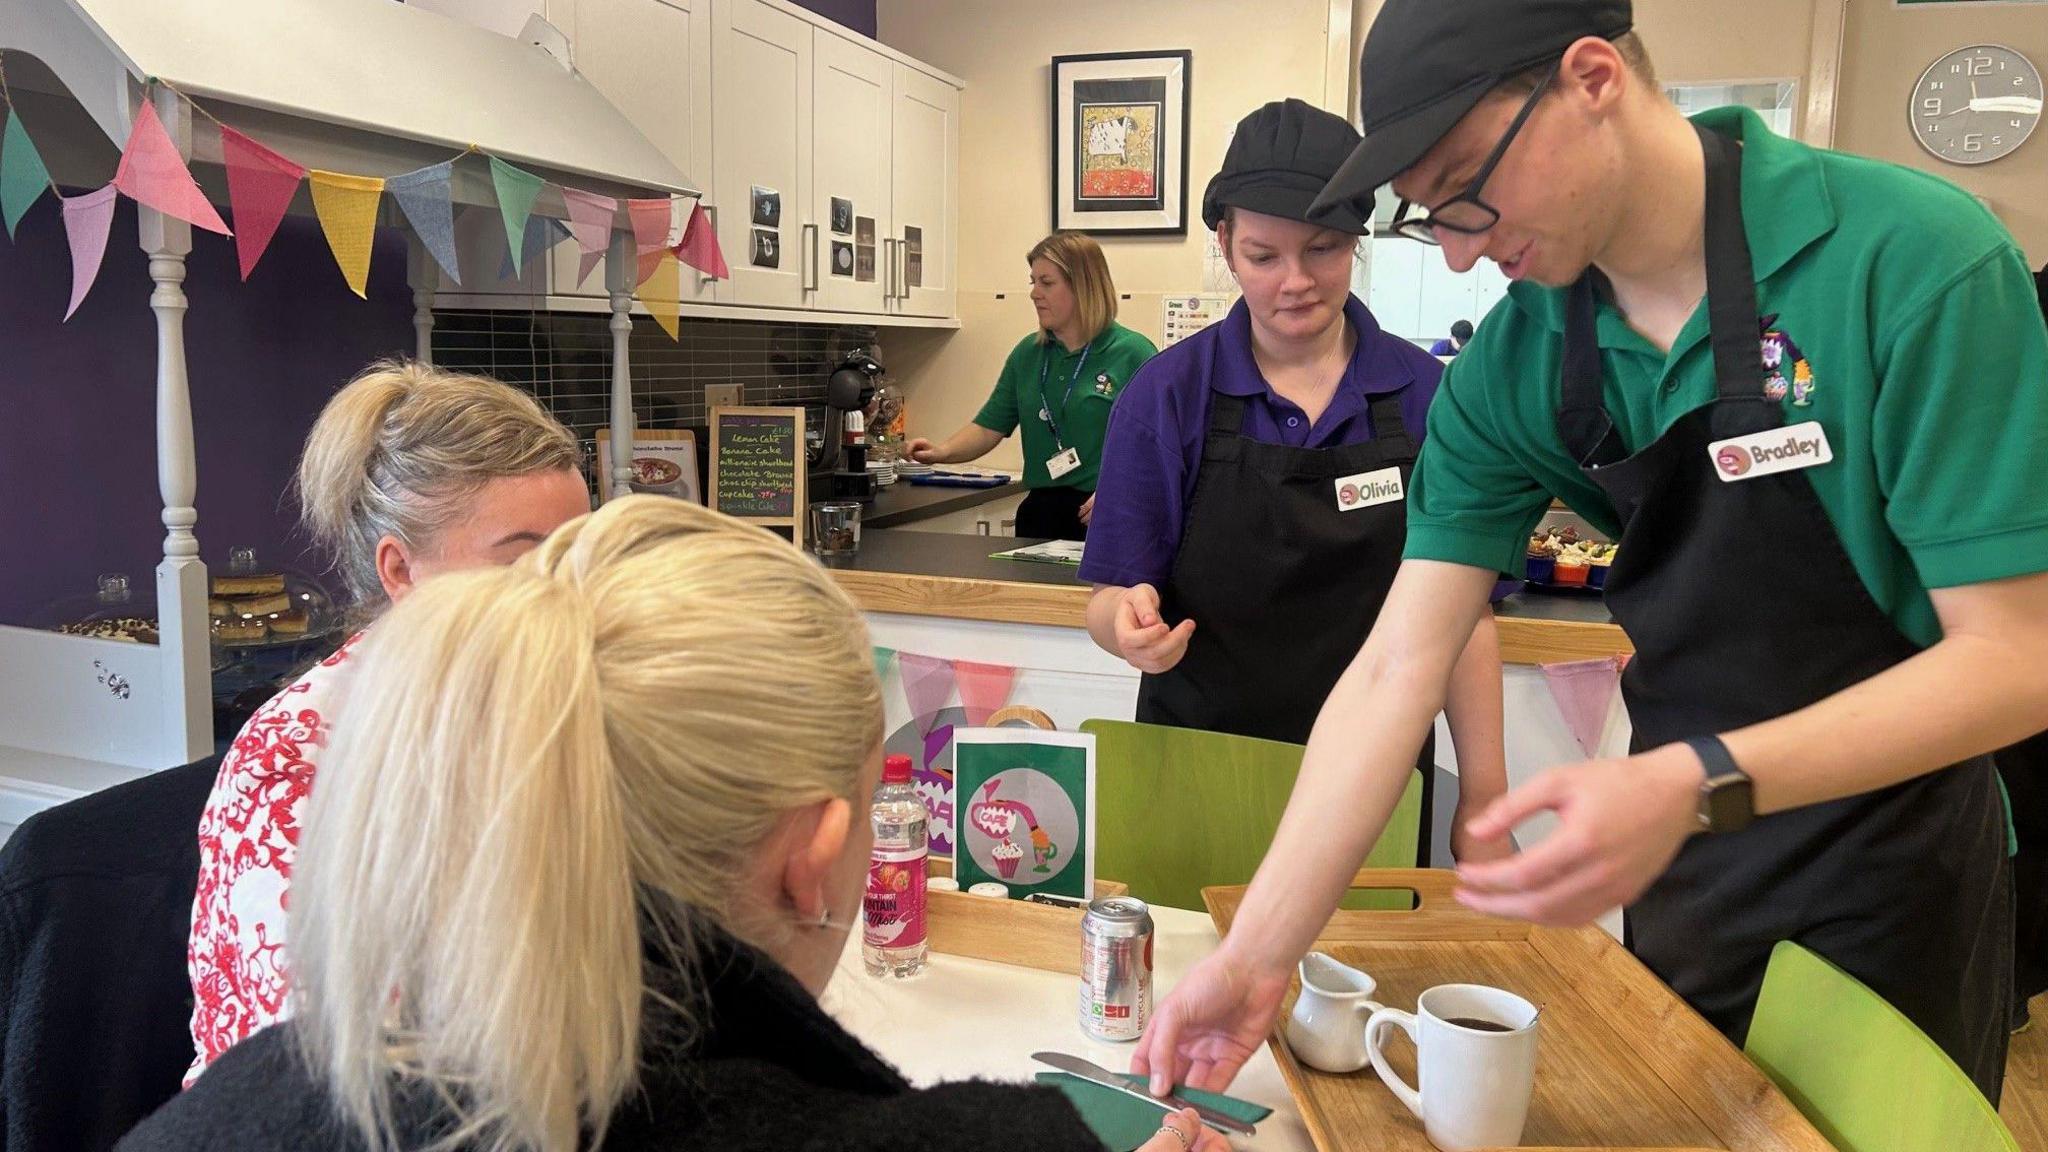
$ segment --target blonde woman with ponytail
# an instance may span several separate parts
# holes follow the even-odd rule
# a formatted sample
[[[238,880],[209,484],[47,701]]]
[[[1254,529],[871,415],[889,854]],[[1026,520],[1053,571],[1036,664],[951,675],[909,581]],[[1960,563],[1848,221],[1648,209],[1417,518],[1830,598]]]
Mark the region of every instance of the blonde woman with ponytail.
[[[429,576],[453,570],[511,563],[564,522],[589,510],[576,440],[529,396],[489,378],[453,373],[416,363],[385,361],[371,366],[331,398],[307,439],[296,481],[305,524],[316,543],[330,555],[362,621],[372,620]],[[188,960],[194,990],[192,1079],[230,1046],[284,1015],[287,989],[286,910],[302,806],[318,764],[326,761],[332,708],[352,673],[360,633],[251,716],[225,756],[199,827],[200,867]]]
[[[857,919],[870,838],[865,802],[880,775],[881,699],[859,611],[820,568],[782,541],[692,503],[635,495],[568,525],[511,568],[453,574],[417,590],[366,638],[333,749],[348,768],[322,777],[310,803],[291,915],[295,957],[294,1017],[239,1046],[119,1145],[123,1151],[389,1149],[494,1152],[987,1149],[1100,1152],[1101,1146],[1057,1090],[965,1082],[916,1091],[816,1006]],[[1175,1113],[1142,1152],[1222,1152],[1222,1140]]]

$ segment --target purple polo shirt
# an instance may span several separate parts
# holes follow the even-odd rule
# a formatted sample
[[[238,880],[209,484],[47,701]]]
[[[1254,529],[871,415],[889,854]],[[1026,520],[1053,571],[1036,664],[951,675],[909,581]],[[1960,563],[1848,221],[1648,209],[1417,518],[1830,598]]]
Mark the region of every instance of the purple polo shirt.
[[[1419,444],[1425,433],[1425,415],[1445,366],[1413,343],[1383,332],[1364,303],[1350,295],[1344,313],[1358,337],[1353,357],[1326,411],[1312,424],[1298,406],[1271,391],[1253,359],[1248,308],[1241,298],[1222,321],[1161,352],[1141,368],[1119,396],[1110,419],[1080,577],[1081,581],[1107,585],[1164,584],[1179,546],[1196,483],[1214,391],[1246,398],[1241,434],[1259,442],[1311,448],[1346,446],[1374,438],[1368,414],[1369,397],[1396,392],[1406,427]],[[1253,544],[1257,526],[1247,526],[1247,545]]]

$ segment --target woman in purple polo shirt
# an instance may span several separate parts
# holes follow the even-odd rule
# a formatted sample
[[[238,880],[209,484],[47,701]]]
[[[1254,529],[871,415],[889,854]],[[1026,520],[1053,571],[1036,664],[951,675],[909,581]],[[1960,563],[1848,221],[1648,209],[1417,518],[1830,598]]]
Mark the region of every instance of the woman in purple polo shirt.
[[[1369,221],[1354,218],[1332,227],[1306,223],[1309,205],[1359,140],[1347,122],[1297,99],[1265,105],[1239,123],[1225,161],[1204,195],[1203,214],[1244,294],[1224,320],[1152,358],[1127,386],[1111,417],[1081,578],[1096,585],[1087,620],[1096,643],[1143,672],[1138,720],[1305,744],[1320,707],[1371,628],[1399,564],[1405,537],[1405,491],[1443,365],[1421,349],[1383,331],[1348,288],[1356,237],[1369,233]],[[1492,620],[1484,618],[1460,660],[1447,709],[1460,765],[1460,810],[1474,814],[1505,790],[1500,662]],[[1433,748],[1420,756],[1426,791],[1433,774]],[[1460,858],[1488,851],[1457,837]]]

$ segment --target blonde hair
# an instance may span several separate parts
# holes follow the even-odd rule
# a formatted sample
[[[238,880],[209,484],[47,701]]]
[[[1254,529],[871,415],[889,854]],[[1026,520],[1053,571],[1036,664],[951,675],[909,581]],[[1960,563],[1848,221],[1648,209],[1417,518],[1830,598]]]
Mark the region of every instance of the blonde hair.
[[[468,498],[491,479],[579,467],[581,455],[575,438],[530,396],[490,377],[452,372],[417,362],[391,359],[369,365],[327,403],[307,438],[295,480],[304,522],[317,544],[327,551],[357,604],[375,612],[387,601],[376,567],[376,545],[388,535],[416,549],[429,543],[444,525],[459,517]]]
[[[1118,299],[1105,254],[1095,240],[1084,234],[1071,231],[1058,231],[1042,239],[1027,253],[1027,265],[1045,258],[1066,277],[1075,298],[1083,342],[1091,342],[1117,318]],[[1040,345],[1052,337],[1042,329],[1036,336]]]
[[[736,903],[754,851],[785,811],[857,792],[865,759],[880,738],[881,697],[862,616],[824,571],[783,540],[687,501],[632,495],[567,524],[512,567],[450,573],[424,583],[365,638],[331,758],[344,768],[323,774],[311,798],[293,885],[294,997],[303,1053],[373,1150],[393,1140],[393,1083],[400,1078],[457,1108],[460,1119],[435,1147],[474,1141],[486,1148],[572,1152],[585,1126],[599,1135],[632,1086],[644,1047],[643,1000],[660,1006],[662,1039],[686,1040],[692,1028],[691,941],[705,923],[762,942],[761,912]],[[643,925],[683,974],[651,988],[642,970]]]

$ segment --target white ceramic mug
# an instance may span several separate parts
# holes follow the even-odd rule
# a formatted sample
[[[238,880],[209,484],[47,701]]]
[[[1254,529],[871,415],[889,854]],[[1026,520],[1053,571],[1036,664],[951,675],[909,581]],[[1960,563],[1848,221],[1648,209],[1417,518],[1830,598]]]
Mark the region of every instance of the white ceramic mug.
[[[1296,1057],[1315,1069],[1345,1074],[1365,1067],[1371,1061],[1365,1045],[1365,1020],[1384,1006],[1370,998],[1376,990],[1376,980],[1366,972],[1347,966],[1325,953],[1311,951],[1298,965],[1301,989],[1285,1027],[1286,1042]]]
[[[1533,1086],[1538,1044],[1538,1010],[1523,997],[1482,985],[1454,984],[1433,987],[1419,996],[1416,1014],[1382,1008],[1367,1020],[1364,1038],[1372,1064],[1389,1089],[1422,1121],[1429,1141],[1444,1152],[1465,1152],[1472,1149],[1515,1146],[1520,1143]],[[1418,1084],[1411,1088],[1390,1068],[1383,1051],[1384,1035],[1392,1026],[1406,1030],[1417,1047]],[[1497,1031],[1457,1024],[1454,1020],[1481,1020],[1504,1030]]]

